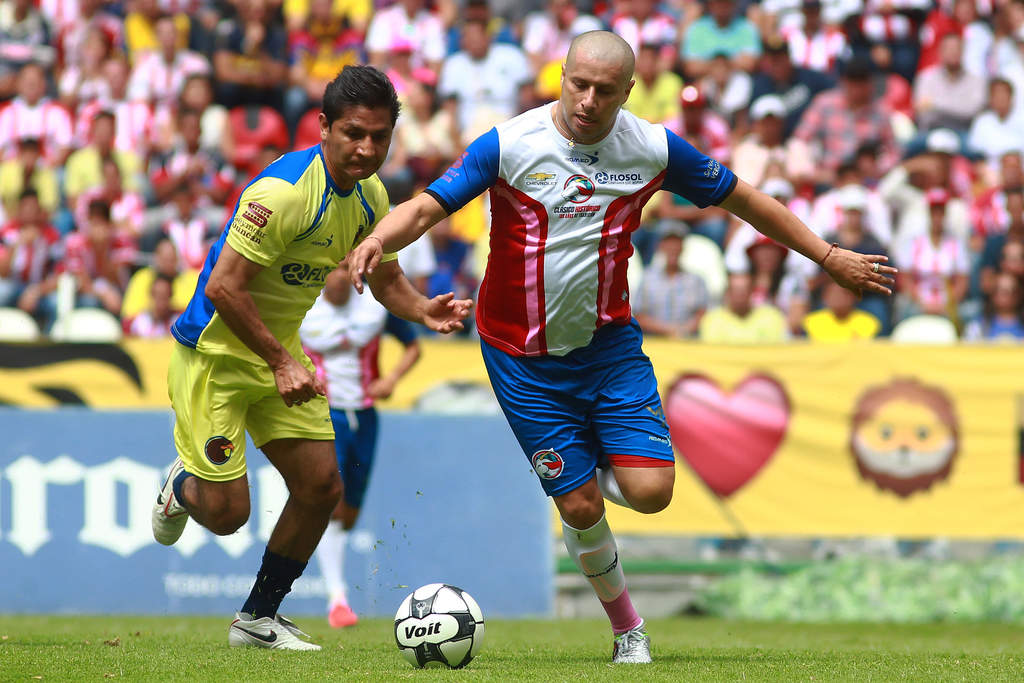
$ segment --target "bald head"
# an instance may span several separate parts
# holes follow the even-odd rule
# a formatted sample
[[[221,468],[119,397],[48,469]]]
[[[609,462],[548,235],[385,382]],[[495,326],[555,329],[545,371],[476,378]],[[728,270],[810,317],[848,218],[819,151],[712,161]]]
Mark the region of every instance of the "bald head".
[[[598,63],[616,69],[620,82],[626,83],[631,79],[634,72],[635,57],[632,49],[626,41],[612,31],[596,30],[583,33],[575,37],[571,42],[566,59],[566,68],[571,69],[578,62]]]

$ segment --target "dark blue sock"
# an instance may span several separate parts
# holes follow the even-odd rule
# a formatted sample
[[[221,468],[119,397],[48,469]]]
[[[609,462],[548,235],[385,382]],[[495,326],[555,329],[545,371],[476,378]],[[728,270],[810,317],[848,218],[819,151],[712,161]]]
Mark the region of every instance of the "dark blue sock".
[[[186,477],[195,476],[184,470],[183,470],[173,479],[172,486],[174,495],[179,504],[185,505],[182,495],[182,487]]]
[[[268,548],[264,553],[262,564],[251,592],[240,611],[253,615],[256,618],[275,616],[282,601],[291,588],[293,582],[303,573],[307,562],[302,562],[273,553]]]

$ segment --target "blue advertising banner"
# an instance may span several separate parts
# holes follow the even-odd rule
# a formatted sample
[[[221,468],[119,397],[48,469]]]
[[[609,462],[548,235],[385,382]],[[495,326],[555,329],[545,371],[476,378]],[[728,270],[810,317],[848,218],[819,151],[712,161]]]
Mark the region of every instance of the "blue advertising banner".
[[[165,411],[111,412],[66,408],[50,411],[0,409],[0,559],[4,580],[0,585],[0,613],[200,613],[232,615],[248,594],[269,535],[288,494],[277,471],[248,442],[252,511],[249,522],[235,534],[218,538],[190,521],[181,540],[169,549],[154,542],[150,531],[150,512],[160,483],[173,457],[172,416]],[[547,615],[553,611],[554,590],[549,507],[530,468],[502,417],[464,417],[383,413],[376,463],[360,521],[351,534],[345,564],[350,602],[358,614],[392,617],[403,597],[420,585],[441,581],[459,586],[473,594],[487,616]],[[324,587],[315,558],[284,603],[284,614],[323,614],[325,609]]]

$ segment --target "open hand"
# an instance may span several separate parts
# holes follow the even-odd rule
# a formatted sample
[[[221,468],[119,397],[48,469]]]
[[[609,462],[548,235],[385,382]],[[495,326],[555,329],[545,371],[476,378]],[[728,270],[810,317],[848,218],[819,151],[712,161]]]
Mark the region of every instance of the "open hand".
[[[468,299],[456,300],[453,292],[437,296],[427,301],[423,314],[423,323],[432,330],[446,334],[463,329],[462,321],[468,316],[473,304],[472,300]]]
[[[897,269],[883,264],[888,261],[888,257],[883,255],[866,255],[840,248],[835,248],[826,256],[823,266],[830,276],[840,285],[858,294],[873,293],[891,295]]]

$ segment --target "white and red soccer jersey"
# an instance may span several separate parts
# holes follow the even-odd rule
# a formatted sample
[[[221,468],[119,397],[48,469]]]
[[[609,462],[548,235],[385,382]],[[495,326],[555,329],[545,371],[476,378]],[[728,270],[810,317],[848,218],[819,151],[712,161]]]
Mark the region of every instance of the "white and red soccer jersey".
[[[334,409],[353,410],[371,407],[375,400],[366,393],[370,384],[379,377],[378,353],[381,334],[386,332],[392,335],[408,346],[417,336],[411,324],[392,315],[371,296],[352,294],[344,305],[336,306],[320,295],[304,318],[299,330],[304,349],[316,366],[318,375],[327,381],[329,405]]]
[[[783,29],[781,33],[789,47],[790,58],[794,65],[812,70],[824,72],[832,72],[836,65],[837,60],[849,53],[846,38],[842,31],[835,27],[827,26],[813,35],[809,35],[800,27],[795,26],[787,29]]]
[[[115,149],[132,152],[143,156],[149,147],[153,123],[153,112],[149,104],[141,100],[116,100],[104,98],[95,100],[80,107],[76,122],[75,136],[79,145],[84,146],[90,141],[92,122],[95,115],[101,111],[109,111],[115,115]]]
[[[635,53],[642,44],[673,45],[677,42],[677,21],[669,14],[657,11],[640,22],[634,16],[624,13],[613,16],[610,22],[611,30],[628,42]]]
[[[490,188],[491,221],[490,253],[477,307],[477,326],[483,340],[508,353],[521,356],[563,355],[590,342],[594,331],[607,324],[628,325],[631,316],[626,276],[628,258],[633,252],[629,235],[639,226],[642,208],[658,189],[675,192],[701,207],[721,202],[735,187],[735,174],[661,126],[644,121],[622,110],[607,137],[592,145],[573,144],[556,130],[550,104],[531,110],[498,126],[474,141],[458,161],[426,190],[450,213]]]
[[[128,87],[128,99],[163,104],[175,104],[188,77],[197,74],[208,74],[212,70],[209,61],[198,53],[183,50],[176,53],[172,62],[167,63],[160,52],[148,52],[140,56],[136,65],[132,71]]]
[[[47,159],[54,160],[60,150],[69,148],[72,142],[71,119],[66,109],[55,102],[46,98],[32,106],[19,96],[0,112],[0,143],[6,156],[12,156],[16,153],[18,141],[25,138],[36,138],[42,140],[43,152]]]
[[[55,260],[55,251],[60,239],[59,233],[51,226],[47,225],[42,227],[35,239],[23,241],[21,236],[22,226],[16,221],[12,221],[0,228],[0,256],[11,254],[10,277],[22,284],[31,284],[40,282],[49,275]]]

